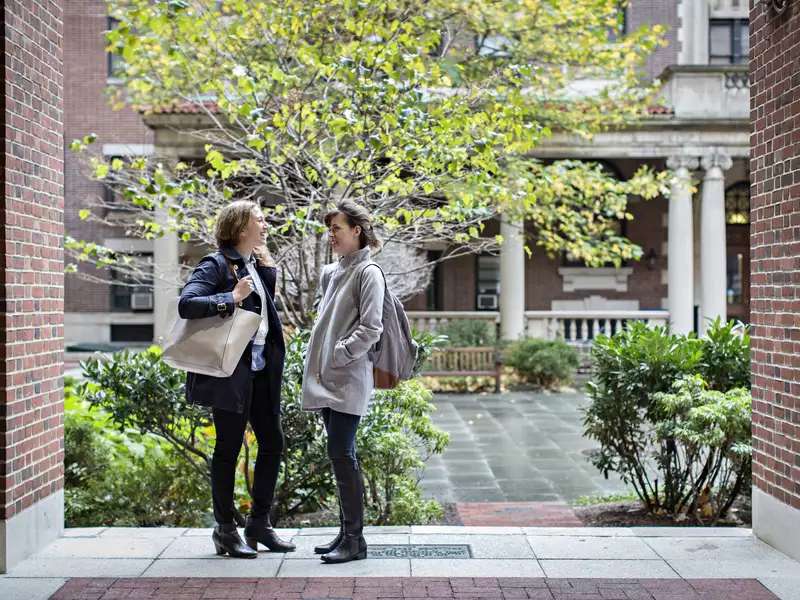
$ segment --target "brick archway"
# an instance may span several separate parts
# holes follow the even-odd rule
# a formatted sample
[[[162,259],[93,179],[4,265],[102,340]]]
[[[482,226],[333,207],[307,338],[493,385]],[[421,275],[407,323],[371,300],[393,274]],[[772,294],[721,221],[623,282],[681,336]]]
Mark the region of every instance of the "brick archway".
[[[3,69],[4,75],[2,122],[4,149],[0,174],[5,199],[0,214],[0,262],[2,269],[0,368],[0,572],[63,533],[63,216],[64,212],[63,161],[63,14],[61,1],[36,2],[11,0],[4,3],[2,18],[4,35]]]

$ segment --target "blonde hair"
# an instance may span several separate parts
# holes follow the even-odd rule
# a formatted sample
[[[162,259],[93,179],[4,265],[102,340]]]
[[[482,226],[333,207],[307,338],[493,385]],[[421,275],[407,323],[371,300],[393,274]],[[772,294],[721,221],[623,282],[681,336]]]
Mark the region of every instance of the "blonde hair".
[[[232,202],[221,209],[217,218],[214,229],[214,235],[218,247],[236,245],[239,241],[240,236],[245,230],[249,224],[250,218],[254,209],[260,210],[260,206],[254,202],[247,200],[238,200]]]

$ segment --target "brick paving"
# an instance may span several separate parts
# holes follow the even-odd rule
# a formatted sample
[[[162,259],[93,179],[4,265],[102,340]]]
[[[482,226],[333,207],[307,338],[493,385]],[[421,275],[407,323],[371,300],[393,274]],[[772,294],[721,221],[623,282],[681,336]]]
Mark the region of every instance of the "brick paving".
[[[475,502],[473,503],[456,503],[456,510],[462,525],[469,526],[511,526],[534,527],[579,527],[583,525],[570,506],[561,502]]]
[[[129,599],[177,600],[182,599],[290,600],[295,599],[312,600],[443,599],[473,599],[600,600],[772,600],[778,598],[755,579],[560,579],[526,578],[337,578],[218,579],[210,578],[156,578],[94,579],[79,578],[71,579],[52,596],[50,600],[106,600]]]

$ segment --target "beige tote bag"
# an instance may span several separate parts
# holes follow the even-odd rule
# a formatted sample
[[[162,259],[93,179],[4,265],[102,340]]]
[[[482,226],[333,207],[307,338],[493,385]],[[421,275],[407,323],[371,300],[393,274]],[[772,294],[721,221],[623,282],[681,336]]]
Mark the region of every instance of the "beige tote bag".
[[[232,375],[248,343],[257,332],[261,319],[261,315],[244,309],[236,308],[231,317],[221,318],[216,315],[211,317],[195,319],[183,319],[178,314],[177,307],[179,298],[175,298],[170,307],[170,314],[175,315],[175,321],[163,349],[162,360],[172,367],[196,373],[218,377],[228,377]]]

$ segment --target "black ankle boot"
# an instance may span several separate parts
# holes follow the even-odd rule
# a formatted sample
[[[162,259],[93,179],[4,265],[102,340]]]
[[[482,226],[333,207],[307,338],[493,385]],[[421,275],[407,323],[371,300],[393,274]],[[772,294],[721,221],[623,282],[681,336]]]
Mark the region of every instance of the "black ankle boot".
[[[224,524],[215,526],[212,536],[217,555],[223,555],[227,553],[232,557],[237,558],[256,558],[257,552],[245,544],[239,535],[235,524]]]
[[[367,545],[363,535],[363,483],[360,470],[357,461],[347,458],[337,458],[332,460],[338,490],[343,521],[343,535],[338,545],[330,552],[322,555],[321,559],[327,563],[341,563],[367,558]]]
[[[271,551],[276,552],[290,552],[296,549],[295,544],[282,540],[273,529],[268,516],[261,518],[255,518],[248,516],[246,521],[245,532],[245,538],[249,547],[257,551],[259,542]]]

